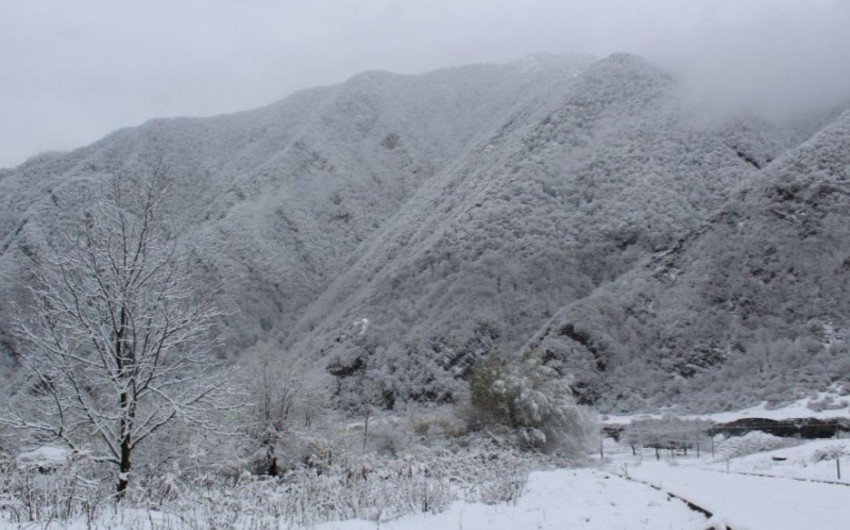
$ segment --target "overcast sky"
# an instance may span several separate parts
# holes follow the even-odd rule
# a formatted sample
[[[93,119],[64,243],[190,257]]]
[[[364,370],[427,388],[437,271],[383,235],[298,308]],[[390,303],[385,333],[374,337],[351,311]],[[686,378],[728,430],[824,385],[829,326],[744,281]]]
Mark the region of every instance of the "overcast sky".
[[[617,50],[642,54],[682,72],[697,97],[719,98],[727,103],[759,106],[775,111],[850,95],[850,0],[348,0],[0,0],[0,167],[15,165],[40,151],[83,146],[119,127],[139,124],[149,118],[182,115],[208,115],[262,106],[303,87],[340,82],[361,70],[376,69],[413,73],[466,63],[510,61],[534,52],[608,54]]]

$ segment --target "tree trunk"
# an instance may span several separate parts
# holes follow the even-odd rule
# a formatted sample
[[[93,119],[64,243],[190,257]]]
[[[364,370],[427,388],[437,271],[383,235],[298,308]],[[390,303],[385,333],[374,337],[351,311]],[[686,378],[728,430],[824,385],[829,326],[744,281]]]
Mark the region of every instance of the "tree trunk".
[[[368,433],[370,410],[368,406],[367,407],[365,413],[364,430],[363,445],[364,449],[365,449],[367,445]]]
[[[267,465],[266,474],[272,477],[277,477],[279,472],[278,462],[275,451],[275,447],[270,437],[263,442],[267,445],[266,452]]]
[[[120,449],[119,474],[116,493],[119,501],[124,498],[129,481],[129,473],[131,469],[131,454],[132,448],[129,434],[123,437]]]
[[[273,477],[277,477],[279,473],[279,470],[276,456],[273,456],[269,465],[268,474],[269,476]]]
[[[119,410],[121,411],[120,428],[119,434],[121,438],[119,465],[119,476],[116,491],[117,497],[119,501],[123,499],[129,482],[129,473],[131,469],[131,457],[132,447],[131,433],[135,406],[130,401],[130,394],[125,390],[119,394]],[[128,352],[124,341],[128,316],[128,311],[126,305],[122,305],[120,316],[120,325],[116,332],[115,347],[116,362],[119,378],[128,379],[133,377],[132,372],[135,362],[135,353],[132,349]]]

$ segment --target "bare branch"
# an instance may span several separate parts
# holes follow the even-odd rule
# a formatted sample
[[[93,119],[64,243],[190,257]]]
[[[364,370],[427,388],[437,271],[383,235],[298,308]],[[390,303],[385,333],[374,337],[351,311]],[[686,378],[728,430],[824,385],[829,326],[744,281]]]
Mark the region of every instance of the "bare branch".
[[[53,438],[76,451],[89,450],[96,460],[117,465],[119,497],[125,487],[133,450],[175,420],[211,429],[209,413],[230,408],[228,374],[212,364],[213,322],[221,313],[199,302],[186,275],[188,255],[168,236],[161,208],[167,181],[163,166],[158,166],[149,176],[115,172],[104,196],[82,219],[80,236],[68,235],[62,248],[44,250],[33,265],[33,318],[18,317],[16,329],[24,347],[21,353],[22,366],[30,374],[31,388],[18,396],[21,409],[4,415],[3,423]]]

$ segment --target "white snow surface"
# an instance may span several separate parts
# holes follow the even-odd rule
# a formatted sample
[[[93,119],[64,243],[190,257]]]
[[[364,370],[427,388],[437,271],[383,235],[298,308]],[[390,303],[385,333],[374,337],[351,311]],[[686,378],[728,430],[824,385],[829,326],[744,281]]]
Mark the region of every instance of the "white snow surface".
[[[848,397],[840,395],[833,391],[813,392],[811,396],[799,399],[781,406],[773,406],[766,402],[755,406],[735,411],[727,411],[702,414],[675,414],[679,418],[687,420],[704,420],[723,423],[745,418],[763,418],[775,420],[783,420],[797,418],[816,418],[821,419],[844,418],[850,417],[850,410],[847,405]],[[650,414],[606,415],[601,418],[603,424],[614,425],[630,424],[633,420],[644,419],[659,419],[665,416],[665,411]],[[836,404],[835,408],[826,408],[820,409],[815,405],[831,399]]]
[[[45,445],[32,450],[23,452],[18,455],[17,460],[18,465],[25,467],[36,467],[49,468],[58,467],[67,463],[71,458],[71,451],[65,447],[50,445]]]
[[[850,485],[850,439],[825,439],[812,441],[795,447],[791,447],[753,454],[730,460],[728,465],[731,472],[736,473],[752,473],[782,477],[839,482]],[[837,475],[837,467],[834,459],[817,460],[817,452],[836,449],[848,456],[840,459],[841,479]],[[704,464],[705,468],[720,471],[726,471],[726,461],[718,461],[712,463]],[[846,492],[850,496],[850,488]]]
[[[846,530],[850,524],[850,488],[840,485],[800,481],[787,478],[763,477],[719,472],[680,465],[649,461],[629,469],[630,476],[647,481],[677,495],[681,495],[715,514],[713,518],[737,530],[792,530],[804,528],[823,530]]]
[[[630,482],[615,475],[594,469],[562,469],[536,472],[531,475],[525,492],[516,505],[490,505],[459,502],[452,504],[448,510],[438,514],[418,514],[379,524],[371,521],[355,520],[328,523],[318,526],[318,530],[369,530],[379,528],[389,530],[426,530],[438,528],[462,528],[466,530],[480,530],[557,529],[578,528],[590,530],[643,529],[661,530],[666,529],[684,530],[706,528],[706,520],[704,516],[687,508],[683,502],[668,499],[663,493],[638,483]]]
[[[630,447],[606,439],[605,452],[607,466],[618,473],[660,488],[665,492],[677,495],[712,513],[711,523],[720,528],[727,526],[736,530],[795,530],[802,528],[825,530],[850,528],[850,480],[846,479],[850,471],[850,439],[798,440],[799,445],[732,458],[727,461],[723,451],[724,441],[717,441],[717,458],[712,458],[709,451],[703,451],[700,459],[691,452],[687,457],[679,455],[671,459],[668,452],[662,452],[662,461],[656,461],[652,449],[645,449],[633,457]],[[835,459],[817,461],[816,455],[827,450],[835,454],[848,454],[841,458],[842,478],[838,484]]]

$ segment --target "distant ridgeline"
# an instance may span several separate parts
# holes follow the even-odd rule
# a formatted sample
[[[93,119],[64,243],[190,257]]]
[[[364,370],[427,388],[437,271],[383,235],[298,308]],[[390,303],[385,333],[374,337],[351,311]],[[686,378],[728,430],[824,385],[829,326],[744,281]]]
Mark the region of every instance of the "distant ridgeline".
[[[158,120],[117,132],[71,153],[43,155],[0,173],[0,345],[6,352],[0,370],[14,373],[13,301],[26,308],[27,263],[43,247],[79,227],[82,212],[110,172],[166,167],[172,181],[168,207],[174,235],[192,255],[195,282],[218,289],[216,301],[230,315],[219,322],[223,356],[238,358],[247,348],[267,348],[289,357],[307,381],[329,388],[339,406],[375,405],[394,408],[409,400],[450,401],[462,396],[474,363],[492,353],[531,350],[572,380],[580,399],[613,411],[685,402],[695,408],[722,408],[850,381],[850,355],[847,348],[850,301],[850,115],[833,116],[813,138],[748,117],[713,115],[682,100],[676,78],[636,57],[617,54],[600,61],[579,57],[537,56],[504,65],[473,65],[412,77],[379,72],[363,73],[338,86],[302,91],[263,109],[211,118]]]

